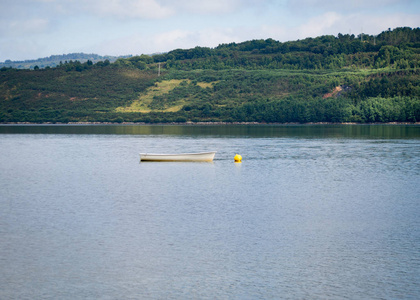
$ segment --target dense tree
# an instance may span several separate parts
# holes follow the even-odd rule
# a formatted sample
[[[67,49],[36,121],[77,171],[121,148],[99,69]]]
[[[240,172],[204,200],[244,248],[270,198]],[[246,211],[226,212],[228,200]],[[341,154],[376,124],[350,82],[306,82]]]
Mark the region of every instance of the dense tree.
[[[420,118],[420,32],[418,28],[398,28],[382,32],[377,36],[340,34],[336,37],[329,35],[282,43],[272,39],[247,41],[242,43],[222,44],[215,48],[197,47],[190,49],[178,49],[154,56],[144,55],[121,58],[112,63],[108,58],[97,62],[92,58],[83,61],[71,56],[58,56],[61,60],[55,67],[20,70],[8,67],[0,67],[0,122],[68,122],[72,121],[135,122],[234,121],[269,122],[417,122]],[[139,100],[142,108],[133,111],[120,109],[131,105]],[[159,83],[175,81],[174,86],[165,90],[159,89]],[[161,70],[161,77],[157,76],[159,66]]]

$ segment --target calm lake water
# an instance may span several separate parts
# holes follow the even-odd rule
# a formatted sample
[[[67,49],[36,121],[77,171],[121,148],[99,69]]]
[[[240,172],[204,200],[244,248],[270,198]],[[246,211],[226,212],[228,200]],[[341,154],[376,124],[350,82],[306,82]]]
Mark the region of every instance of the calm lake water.
[[[76,126],[0,126],[0,299],[420,299],[420,126],[340,125],[288,126]],[[213,163],[139,163],[139,152],[175,153],[218,150]],[[233,158],[237,152],[243,156],[243,163],[234,163]]]

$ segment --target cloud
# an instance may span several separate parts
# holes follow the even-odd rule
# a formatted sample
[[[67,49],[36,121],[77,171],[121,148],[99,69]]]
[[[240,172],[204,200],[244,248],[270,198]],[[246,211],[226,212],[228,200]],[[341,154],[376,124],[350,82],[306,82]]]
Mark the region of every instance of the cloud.
[[[203,0],[199,1],[183,0],[108,0],[105,2],[101,0],[88,0],[81,2],[70,2],[67,8],[71,11],[78,8],[75,4],[77,3],[83,7],[83,11],[104,16],[110,16],[122,18],[160,19],[176,16],[183,16],[191,14],[208,15],[220,15],[237,12],[246,9],[259,9],[274,0]],[[49,1],[47,0],[39,0],[42,1]]]
[[[378,34],[387,29],[406,26],[409,27],[416,27],[420,18],[420,14],[415,15],[403,14],[402,13],[377,16],[364,14],[365,13],[355,13],[347,15],[336,13],[338,12],[327,12],[323,14],[309,19],[304,23],[290,30],[295,33],[295,37],[288,37],[292,39],[300,39],[308,37],[314,37],[322,35],[330,34],[335,36],[339,33],[346,34],[348,33],[357,35],[362,32],[373,35]]]
[[[416,28],[420,19],[420,2],[415,0],[374,0],[366,2],[361,0],[346,1],[336,0],[204,0],[198,1],[182,0],[0,0],[0,10],[2,14],[0,21],[0,61],[7,59],[31,59],[59,53],[82,52],[114,55],[137,54],[146,54],[169,51],[178,48],[188,49],[196,46],[215,47],[222,43],[241,42],[253,39],[264,39],[271,38],[283,42],[329,34],[348,33],[359,34],[362,30],[368,34],[377,34],[389,28],[407,26]]]
[[[69,14],[79,13],[103,16],[104,17],[116,17],[122,19],[127,18],[146,19],[163,19],[171,17],[191,14],[208,15],[218,15],[236,12],[245,9],[261,7],[261,5],[269,2],[271,0],[203,0],[199,1],[181,0],[173,1],[175,0],[108,0],[105,2],[101,0],[91,0],[79,1],[76,0],[72,1],[55,3],[57,11]],[[54,1],[52,0],[36,0],[39,1]]]
[[[222,43],[229,43],[235,41],[243,41],[237,33],[239,32],[228,28],[217,28],[213,29],[193,30],[186,30],[176,29],[163,32],[156,34],[133,34],[92,45],[88,48],[79,50],[85,52],[93,52],[101,54],[117,55],[126,54],[151,54],[161,52],[167,52],[178,48],[187,49],[198,46],[205,47],[215,47]]]
[[[82,4],[90,13],[102,15],[107,16],[115,16],[121,18],[127,17],[130,18],[158,19],[165,18],[169,16],[173,15],[174,11],[170,8],[166,6],[159,4],[159,2],[155,0],[108,0],[105,2],[101,0],[88,0]]]
[[[331,30],[336,30],[338,22],[339,24],[343,18],[341,15],[335,12],[328,12],[324,14],[310,19],[305,23],[301,25],[296,28],[296,33],[300,38],[309,37],[313,37],[328,33],[332,34]]]
[[[48,27],[50,23],[49,20],[45,19],[37,18],[33,19],[10,23],[10,29],[16,34],[25,34],[23,35],[30,34],[44,32]]]
[[[387,7],[398,5],[409,5],[413,3],[413,0],[368,0],[370,1],[360,0],[345,1],[335,0],[287,0],[287,7],[291,8],[295,13],[302,12],[309,12],[312,10],[337,11],[341,13],[346,13],[351,12],[355,10],[369,10],[373,9],[380,10]]]
[[[45,32],[49,28],[50,22],[49,20],[41,18],[31,18],[33,19],[17,20],[0,20],[0,34],[2,37],[13,36],[26,36]]]
[[[336,36],[340,33],[344,34],[351,33],[357,35],[362,32],[373,35],[388,29],[402,26],[415,27],[419,20],[419,15],[396,14],[374,17],[364,14],[357,14],[345,15],[335,12],[328,12],[308,19],[303,24],[291,25],[285,23],[277,24],[264,24],[257,26],[251,24],[247,26],[209,27],[193,29],[175,29],[155,33],[149,32],[141,32],[114,39],[98,44],[92,45],[91,48],[80,49],[80,51],[114,55],[129,54],[148,54],[171,51],[178,48],[187,49],[198,46],[205,47],[215,47],[222,43],[241,42],[254,39],[264,39],[271,38],[284,42],[330,34]]]
[[[41,57],[45,57],[53,54],[47,51],[52,49],[46,49],[47,45],[40,43],[36,41],[25,39],[14,39],[12,43],[8,43],[8,47],[0,47],[0,58],[1,56],[0,62],[7,59],[16,60],[20,60],[35,59]],[[3,44],[4,42],[0,40],[0,44]],[[42,56],[38,54],[43,53]],[[27,50],[30,49],[30,51]]]
[[[222,43],[226,43],[234,41],[238,39],[238,36],[234,30],[230,28],[209,28],[201,30],[193,31],[179,30],[175,30],[159,34],[152,38],[152,43],[157,49],[161,49],[170,50],[177,48],[192,48],[196,46],[209,47],[215,47]]]
[[[240,0],[204,0],[198,1],[182,0],[177,1],[167,1],[168,5],[172,7],[176,11],[181,14],[186,12],[189,13],[195,13],[207,15],[210,14],[219,14],[230,13],[236,9],[240,9],[241,2],[244,2]]]

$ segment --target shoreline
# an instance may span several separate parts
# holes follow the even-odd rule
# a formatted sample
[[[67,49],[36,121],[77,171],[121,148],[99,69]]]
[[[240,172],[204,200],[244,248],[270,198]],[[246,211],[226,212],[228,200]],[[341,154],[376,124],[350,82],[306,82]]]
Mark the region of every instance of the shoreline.
[[[68,122],[69,123],[51,122],[38,123],[28,122],[9,122],[5,123],[0,123],[0,126],[15,125],[31,125],[29,126],[37,125],[41,126],[50,125],[64,126],[69,125],[122,125],[120,126],[129,125],[146,126],[161,125],[173,125],[180,126],[178,125],[191,126],[207,126],[230,125],[256,125],[260,126],[273,125],[281,126],[300,125],[315,125],[313,126],[320,125],[420,125],[420,122],[401,122],[371,123],[364,123],[346,122],[342,123],[326,122],[319,122],[299,123],[295,122],[287,123],[276,123],[254,122],[179,122],[157,123],[133,122]]]

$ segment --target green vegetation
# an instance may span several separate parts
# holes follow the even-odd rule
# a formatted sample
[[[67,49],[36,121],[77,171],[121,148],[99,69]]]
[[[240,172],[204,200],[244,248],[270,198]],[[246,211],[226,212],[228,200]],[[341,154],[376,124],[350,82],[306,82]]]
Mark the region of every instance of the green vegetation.
[[[74,61],[64,62],[53,68],[22,70],[4,67],[0,69],[0,122],[184,122],[188,121],[261,122],[416,122],[420,121],[420,29],[398,28],[373,36],[364,35],[357,37],[353,35],[324,36],[297,41],[282,43],[269,39],[219,45],[214,49],[199,47],[184,50],[179,49],[163,54],[151,56],[145,55],[118,59],[112,63],[108,60],[95,63],[89,60],[85,62]]]

